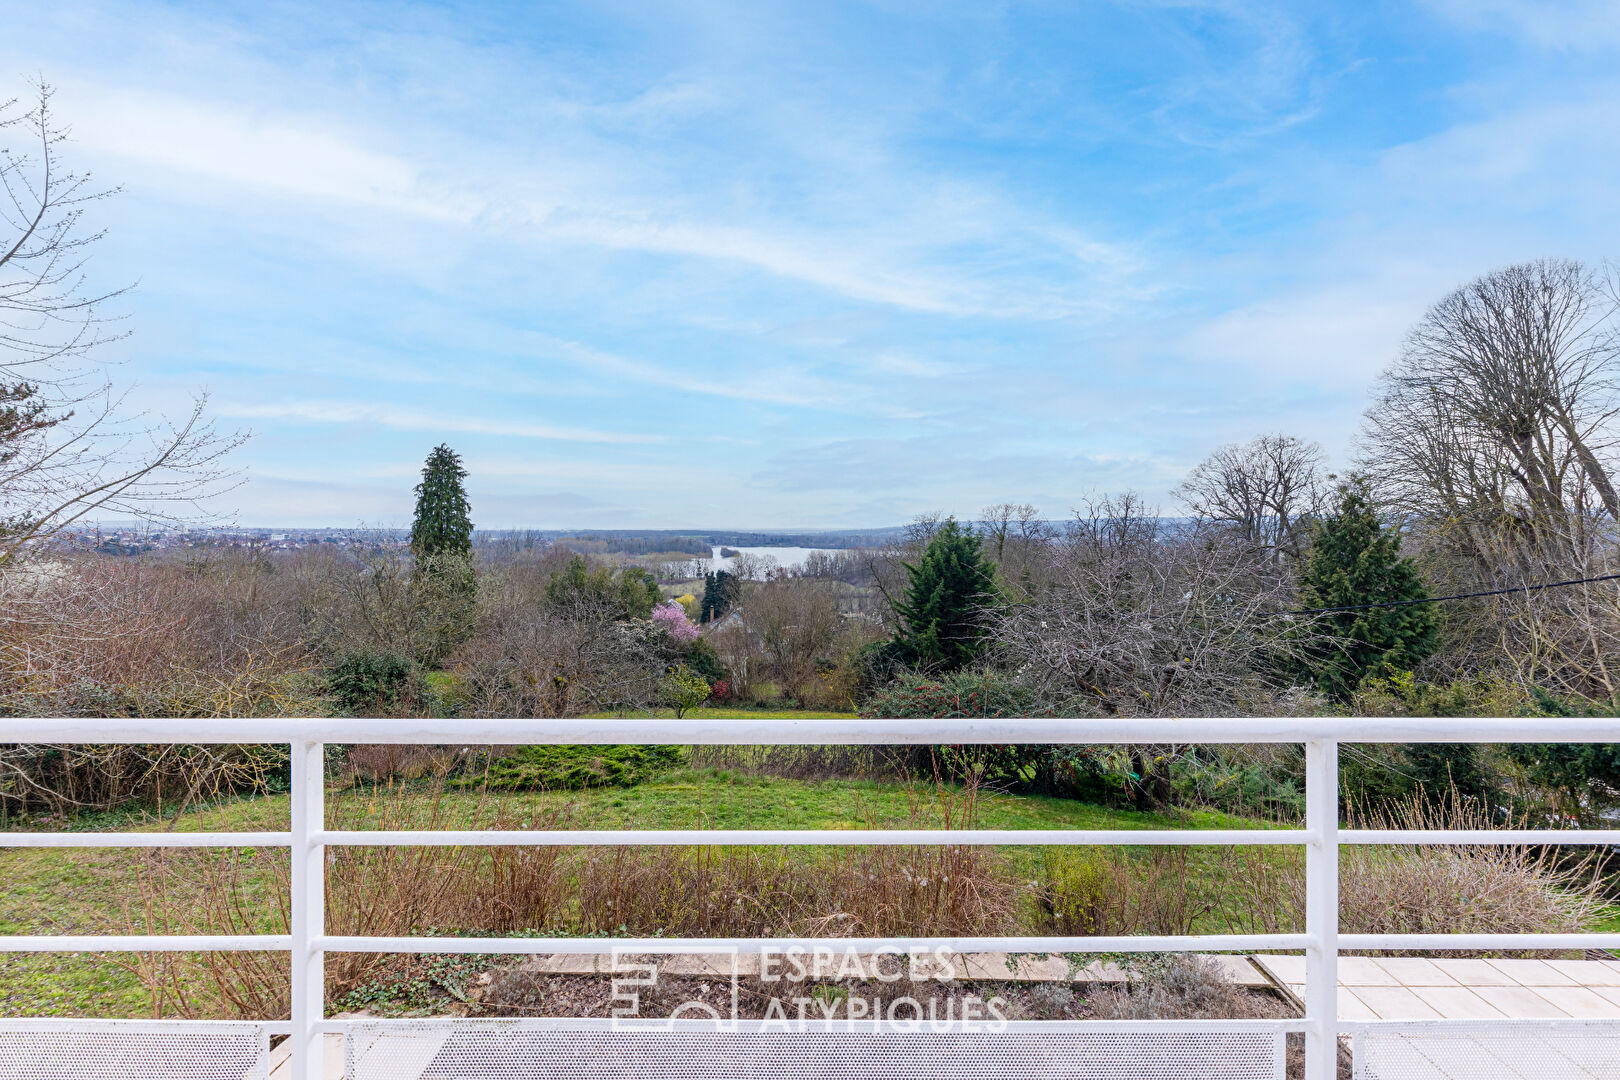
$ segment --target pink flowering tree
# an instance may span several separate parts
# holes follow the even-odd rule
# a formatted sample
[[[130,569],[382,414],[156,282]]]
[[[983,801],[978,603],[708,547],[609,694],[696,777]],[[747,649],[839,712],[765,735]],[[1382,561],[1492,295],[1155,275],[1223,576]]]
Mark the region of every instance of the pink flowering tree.
[[[678,602],[671,600],[654,608],[651,617],[655,624],[664,628],[672,640],[682,644],[689,643],[699,637],[700,633],[699,627],[688,619],[683,608]]]

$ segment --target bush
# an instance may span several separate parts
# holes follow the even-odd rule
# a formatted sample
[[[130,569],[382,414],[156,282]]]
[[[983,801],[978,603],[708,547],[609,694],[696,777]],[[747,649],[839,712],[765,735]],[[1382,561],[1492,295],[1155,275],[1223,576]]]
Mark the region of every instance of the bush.
[[[1109,757],[1092,746],[1030,744],[1026,745],[950,745],[915,748],[911,758],[915,771],[956,779],[971,776],[985,783],[1074,798],[1105,799],[1117,786],[1109,775]],[[995,671],[963,671],[936,678],[908,671],[870,698],[860,712],[864,718],[941,718],[1054,717],[1060,711],[1023,683]]]
[[[401,653],[382,649],[364,649],[344,655],[327,672],[327,689],[345,713],[353,715],[372,715],[397,712],[411,691],[415,666],[411,658]]]
[[[483,786],[498,790],[573,790],[602,787],[629,787],[649,779],[661,771],[682,764],[683,749],[675,746],[591,746],[539,745],[515,748],[491,763],[487,776],[466,777],[456,782],[462,786]]]
[[[340,852],[326,875],[326,923],[333,934],[376,936],[439,934],[714,937],[997,936],[1016,930],[1022,890],[1010,865],[996,849],[950,845],[849,847],[806,855],[802,850],[753,847],[597,847],[464,845],[351,848]],[[286,849],[158,851],[138,864],[136,910],[147,915],[138,932],[181,934],[287,934],[288,907],[266,900],[289,895],[290,861]],[[137,974],[165,1015],[254,1019],[287,1015],[287,953],[218,951],[133,954]],[[464,800],[410,797],[399,787],[332,804],[332,827],[349,829],[570,828],[576,824],[563,805],[524,808],[522,821],[506,806],[468,816]],[[386,1001],[401,972],[417,970],[423,958],[374,953],[333,953],[325,968],[329,1002]]]
[[[699,638],[690,643],[677,657],[677,661],[713,684],[726,679],[727,674],[724,664],[712,644],[705,639]]]
[[[675,710],[677,719],[682,718],[689,710],[702,704],[710,697],[711,687],[709,681],[683,665],[679,665],[667,674],[660,688],[664,703]]]

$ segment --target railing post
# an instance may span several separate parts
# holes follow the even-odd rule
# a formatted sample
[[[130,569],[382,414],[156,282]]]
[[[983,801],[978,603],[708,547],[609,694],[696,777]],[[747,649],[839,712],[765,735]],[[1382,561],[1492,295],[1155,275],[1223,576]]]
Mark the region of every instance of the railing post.
[[[1307,848],[1306,932],[1315,943],[1307,952],[1306,1018],[1307,1022],[1305,1080],[1337,1080],[1337,975],[1339,880],[1338,851],[1338,744],[1328,739],[1306,743],[1306,826],[1314,835]]]
[[[290,1059],[293,1080],[324,1080],[324,1040],[317,1026],[324,1018],[324,954],[314,943],[324,933],[325,847],[316,837],[324,828],[324,743],[297,740],[291,746],[291,956],[290,960],[292,1043]]]

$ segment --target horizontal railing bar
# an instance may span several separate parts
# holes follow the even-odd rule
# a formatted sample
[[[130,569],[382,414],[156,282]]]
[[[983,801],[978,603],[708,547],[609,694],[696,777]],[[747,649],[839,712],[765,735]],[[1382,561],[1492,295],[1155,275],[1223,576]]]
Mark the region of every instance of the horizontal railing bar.
[[[849,846],[870,845],[999,845],[1195,845],[1306,844],[1316,839],[1313,833],[1301,830],[1012,830],[822,829],[818,830],[466,830],[401,831],[391,830],[329,831],[317,835],[317,841],[332,846],[774,846],[797,845]]]
[[[474,719],[467,720],[318,718],[162,719],[64,717],[0,719],[0,743],[74,744],[79,743],[287,743],[291,742],[448,744],[461,746],[512,744],[602,745],[607,744],[799,745],[829,744],[1064,743],[1131,744],[1154,742],[1217,744],[1296,743],[1315,741],[1414,743],[1614,742],[1615,720],[1602,718],[1365,718],[1293,717],[1271,718],[874,719],[714,719],[710,718]]]
[[[105,952],[254,951],[288,951],[291,947],[291,935],[16,935],[0,937],[0,952]]]
[[[1427,934],[1361,934],[1341,933],[1338,937],[1340,951],[1382,950],[1425,951],[1463,950],[1470,951],[1507,949],[1549,950],[1620,949],[1620,933],[1590,932],[1586,933],[1449,933]]]
[[[171,833],[84,832],[32,833],[0,833],[0,848],[96,848],[267,847],[289,847],[291,842],[290,832]]]
[[[1371,845],[1531,845],[1554,844],[1589,845],[1620,845],[1620,830],[1538,830],[1516,829],[1486,830],[1368,830],[1339,830],[1338,836],[1340,844]]]
[[[562,1031],[613,1031],[660,1030],[706,1032],[735,1030],[742,1032],[931,1032],[935,1031],[1056,1033],[1079,1032],[1285,1033],[1303,1030],[1307,1023],[1303,1018],[1210,1020],[1172,1020],[932,1021],[857,1019],[750,1019],[724,1020],[722,1028],[712,1019],[667,1019],[652,1017],[526,1017],[490,1021],[488,1026],[502,1029]],[[416,1029],[442,1029],[447,1023],[469,1030],[477,1030],[485,1021],[443,1018],[359,1018],[321,1021],[315,1026],[323,1032],[342,1033],[358,1028],[409,1031]]]
[[[820,948],[906,953],[912,950],[948,949],[955,953],[994,952],[1040,953],[1189,952],[1230,952],[1260,950],[1294,950],[1308,948],[1313,940],[1306,934],[1251,935],[1060,937],[772,938],[501,938],[324,936],[315,940],[314,947],[329,952],[401,953],[479,953],[528,955],[597,954],[614,950],[623,953],[665,954],[805,950]]]
[[[204,1031],[261,1030],[273,1035],[290,1034],[291,1021],[222,1020],[216,1019],[164,1019],[69,1017],[0,1017],[0,1032],[49,1031],[63,1029],[74,1032],[102,1030],[171,1032],[188,1031]]]

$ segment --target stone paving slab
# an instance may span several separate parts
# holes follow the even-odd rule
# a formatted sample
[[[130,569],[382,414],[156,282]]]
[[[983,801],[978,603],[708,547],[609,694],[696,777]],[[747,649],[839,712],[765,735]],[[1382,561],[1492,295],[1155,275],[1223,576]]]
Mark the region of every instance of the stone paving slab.
[[[1341,1020],[1620,1018],[1620,961],[1509,959],[1435,959],[1412,957],[1340,957],[1338,1007]],[[1294,955],[1256,955],[1251,960],[1287,998],[1302,1009],[1305,990],[1305,957]]]

